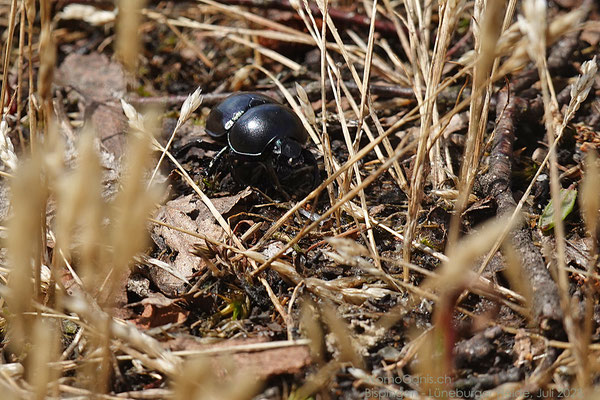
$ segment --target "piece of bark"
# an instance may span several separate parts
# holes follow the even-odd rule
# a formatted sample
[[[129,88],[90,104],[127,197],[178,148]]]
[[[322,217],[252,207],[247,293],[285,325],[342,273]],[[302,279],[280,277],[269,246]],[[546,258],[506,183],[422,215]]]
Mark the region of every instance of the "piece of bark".
[[[245,374],[252,374],[258,379],[266,379],[272,376],[284,374],[294,374],[299,372],[305,367],[312,363],[308,345],[299,345],[268,349],[242,350],[234,350],[239,346],[268,343],[265,337],[238,339],[232,339],[210,344],[201,343],[196,337],[180,337],[162,344],[171,351],[179,351],[183,350],[192,351],[197,350],[210,352],[214,350],[214,354],[207,354],[213,361],[217,375],[223,376],[232,373],[223,366],[232,361],[237,370],[241,370]]]

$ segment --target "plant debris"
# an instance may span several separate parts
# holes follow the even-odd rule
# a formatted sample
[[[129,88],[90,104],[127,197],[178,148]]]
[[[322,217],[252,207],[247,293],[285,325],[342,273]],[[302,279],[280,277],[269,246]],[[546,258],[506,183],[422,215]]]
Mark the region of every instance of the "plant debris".
[[[0,381],[6,398],[244,399],[489,398],[588,398],[598,391],[600,342],[598,152],[600,148],[599,5],[591,0],[458,1],[448,2],[234,0],[89,2],[91,1],[8,1],[0,5],[3,34],[0,141],[0,302]],[[232,115],[220,121],[219,106],[226,99],[248,98],[248,104],[229,106]],[[285,110],[290,126],[266,110]],[[257,112],[264,95],[269,107]],[[220,134],[207,134],[218,121]]]

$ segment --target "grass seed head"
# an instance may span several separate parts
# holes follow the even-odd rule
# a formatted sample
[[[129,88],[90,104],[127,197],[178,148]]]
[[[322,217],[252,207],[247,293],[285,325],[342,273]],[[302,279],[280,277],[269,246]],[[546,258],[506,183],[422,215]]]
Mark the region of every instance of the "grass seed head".
[[[198,87],[194,92],[187,97],[183,104],[181,109],[180,116],[177,123],[177,127],[180,127],[182,125],[190,118],[192,113],[199,107],[202,102],[202,98],[200,97],[202,88]]]
[[[129,126],[133,129],[140,131],[145,131],[144,123],[144,119],[142,114],[138,113],[136,109],[132,105],[128,103],[123,99],[121,99],[121,104],[125,115],[128,119]]]
[[[583,63],[581,69],[582,74],[577,79],[575,83],[571,87],[570,95],[572,96],[564,116],[563,125],[564,126],[572,119],[579,107],[586,99],[597,75],[597,69],[596,56],[594,56],[592,60],[589,60]]]
[[[9,129],[7,122],[3,119],[0,123],[0,159],[5,166],[10,170],[13,171],[16,169],[18,160],[16,154],[15,154],[13,145],[8,135]]]

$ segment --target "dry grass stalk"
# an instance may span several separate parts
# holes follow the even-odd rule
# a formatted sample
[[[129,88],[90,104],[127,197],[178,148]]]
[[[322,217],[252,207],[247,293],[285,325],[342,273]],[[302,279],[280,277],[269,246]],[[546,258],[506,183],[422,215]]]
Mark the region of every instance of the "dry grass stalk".
[[[18,353],[25,351],[23,347],[27,342],[31,343],[32,319],[24,316],[24,312],[33,311],[32,301],[40,297],[39,283],[41,278],[34,276],[34,270],[40,271],[43,251],[41,237],[45,220],[45,212],[47,193],[46,185],[42,180],[42,160],[37,156],[22,163],[12,181],[12,193],[13,217],[8,227],[10,233],[7,242],[11,266],[9,285],[14,295],[7,299],[8,306],[13,318],[10,322],[10,330],[9,337],[11,348]]]
[[[460,228],[460,217],[467,204],[473,185],[475,177],[479,169],[479,164],[487,120],[489,100],[492,88],[489,83],[494,70],[496,45],[502,29],[502,22],[504,1],[499,0],[486,2],[480,1],[475,2],[476,21],[473,25],[474,36],[476,45],[477,61],[473,69],[473,76],[472,93],[469,114],[469,122],[466,142],[460,176],[459,191],[460,195],[456,204],[449,235],[448,242],[452,244],[456,242]]]
[[[100,167],[90,131],[84,133],[79,145],[79,160],[77,169],[71,173],[61,171],[61,164],[53,155],[62,155],[62,147],[55,145],[55,150],[46,152],[45,163],[38,166],[31,174],[39,180],[43,176],[51,178],[34,186],[40,191],[48,185],[54,191],[58,192],[57,235],[54,256],[56,261],[60,255],[69,255],[72,248],[77,250],[79,257],[78,267],[84,275],[85,285],[79,288],[83,292],[100,287],[100,297],[109,298],[114,288],[113,282],[103,289],[100,283],[110,275],[109,267],[118,267],[111,272],[113,277],[118,276],[139,249],[145,234],[145,221],[150,208],[154,206],[156,200],[155,191],[146,192],[143,177],[148,165],[150,138],[140,134],[133,135],[128,152],[129,157],[123,184],[123,189],[117,196],[112,211],[108,209],[101,196]],[[97,306],[74,306],[72,302],[67,302],[67,306],[90,321],[95,330],[87,330],[92,334],[88,341],[92,355],[96,349],[100,350],[102,365],[99,373],[93,369],[83,369],[78,376],[81,382],[92,382],[90,389],[95,393],[106,392],[112,367],[111,340],[114,335],[142,348],[144,354],[153,354],[152,349],[142,340],[135,339],[141,336],[136,330],[125,331],[117,325],[110,325],[110,318]],[[45,194],[34,192],[27,187],[27,201],[15,198],[14,203],[29,209],[27,217],[16,215],[17,226],[12,233],[18,238],[20,230],[28,226],[24,221],[32,221],[31,215],[45,215]],[[28,265],[32,259],[36,265],[40,262],[41,246],[33,246],[38,257],[29,256]],[[112,223],[108,230],[102,226],[102,219],[108,215]],[[157,363],[145,360],[151,368],[170,371]],[[29,298],[27,289],[15,290],[19,297]],[[25,173],[31,169],[29,160],[18,172]],[[14,181],[16,190],[25,180],[17,176]],[[73,244],[72,237],[76,231],[80,240]],[[18,279],[21,273],[15,273],[13,278]],[[21,191],[15,190],[15,196],[20,196]],[[77,277],[76,271],[71,270],[72,276]],[[87,303],[95,303],[89,296]],[[65,257],[63,261],[67,266],[69,261]],[[20,302],[12,300],[15,307]],[[34,234],[30,237],[39,237],[39,233]],[[54,261],[55,269],[60,264]],[[57,138],[55,133],[49,138]],[[31,270],[31,266],[21,271]],[[57,178],[61,184],[54,183]],[[36,223],[41,225],[41,220]]]
[[[579,198],[580,206],[588,232],[591,238],[590,259],[588,267],[588,273],[593,273],[596,269],[596,264],[598,257],[598,247],[597,243],[600,206],[600,198],[598,195],[597,184],[600,179],[600,169],[598,165],[598,158],[595,152],[591,151],[588,155],[585,162],[586,168],[586,172],[581,187],[581,193]]]
[[[124,170],[125,174],[121,181],[123,187],[115,199],[114,206],[111,211],[111,246],[113,250],[112,256],[113,266],[116,270],[114,281],[120,280],[121,274],[126,272],[133,256],[143,249],[147,240],[145,221],[159,199],[159,189],[155,187],[146,189],[145,173],[151,162],[151,144],[154,139],[148,131],[131,130],[129,137],[129,141],[126,151],[127,157]],[[108,293],[112,293],[115,285],[109,285]],[[151,127],[158,126],[156,121]]]
[[[303,115],[307,118],[308,123],[313,127],[317,126],[316,116],[309,99],[308,95],[303,87],[299,83],[295,82],[295,86],[296,94],[300,103],[300,107]]]
[[[583,179],[579,201],[584,220],[592,243],[589,250],[587,271],[590,275],[595,271],[598,260],[598,227],[600,208],[600,203],[597,191],[597,183],[600,178],[600,169],[598,165],[598,160],[595,151],[591,151],[586,158],[586,173]],[[588,276],[587,284],[585,290],[586,295],[584,305],[585,307],[581,323],[580,343],[573,343],[575,350],[583,353],[583,357],[587,357],[581,373],[587,373],[593,371],[598,366],[594,366],[592,357],[587,356],[589,353],[589,346],[592,340],[593,328],[594,296],[595,292],[592,281]],[[583,380],[584,384],[589,384],[589,381]]]
[[[131,324],[116,320],[98,307],[89,296],[82,292],[82,296],[73,296],[65,301],[65,307],[70,311],[77,314],[87,324],[89,333],[99,342],[114,338],[118,339],[124,343],[120,345],[122,350],[140,360],[143,365],[171,376],[176,376],[179,372],[181,360],[163,348],[157,340],[140,331]],[[110,354],[105,353],[100,360],[105,363]],[[102,346],[96,348],[102,350]],[[93,351],[89,356],[93,356]]]
[[[392,6],[389,0],[384,0],[384,5],[387,12],[387,16],[393,23],[395,27],[396,31],[402,47],[407,58],[410,63],[412,63],[410,47],[408,38],[402,25],[400,22],[400,19],[397,13]]]
[[[504,242],[502,254],[503,254],[506,264],[505,274],[511,288],[521,296],[524,311],[521,315],[531,319],[531,310],[533,291],[531,282],[523,279],[525,273],[514,247],[508,242]],[[509,220],[509,224],[513,224],[510,218]]]
[[[8,76],[8,67],[10,63],[10,56],[12,49],[12,43],[15,30],[16,23],[17,7],[17,0],[12,0],[10,7],[10,13],[8,21],[8,31],[6,43],[6,47],[4,49],[4,55],[2,73],[3,78]],[[4,108],[6,104],[6,96],[8,92],[8,79],[2,79],[2,88],[0,92],[0,114],[4,114]]]
[[[360,356],[358,346],[354,341],[349,328],[345,322],[339,317],[335,308],[330,304],[325,303],[320,305],[320,310],[324,321],[335,338],[337,349],[340,353],[336,361],[343,362],[348,362],[355,367],[360,368],[364,368],[364,361],[361,355]]]
[[[344,114],[341,103],[341,97],[339,91],[339,79],[337,89],[333,91],[338,111],[338,116],[340,121],[349,155],[351,157],[353,157],[355,153],[355,148],[350,137],[348,126]],[[365,194],[362,189],[359,193],[360,202],[361,202],[362,217],[366,222],[368,231],[370,248],[379,266],[377,248],[373,234],[370,228],[370,224]],[[353,168],[358,187],[360,187],[362,183],[359,166],[359,163],[354,163]],[[341,189],[341,193],[347,193],[350,186],[350,177],[349,175]],[[335,82],[332,76],[329,75],[332,84]]]
[[[509,221],[505,219],[499,219],[487,224],[477,232],[475,232],[462,240],[460,246],[450,249],[447,260],[438,272],[438,278],[434,280],[429,280],[424,284],[424,288],[443,288],[443,291],[455,291],[457,287],[469,286],[469,282],[475,275],[466,274],[465,271],[469,270],[478,258],[483,254],[491,247],[499,233],[503,230]],[[509,225],[514,227],[514,221]]]
[[[338,48],[343,57],[355,83],[361,89],[361,97],[366,96],[365,87],[359,76],[353,63],[354,59],[348,50],[348,46],[344,43],[339,34],[335,25],[329,17],[327,23],[331,33],[334,38]],[[344,92],[345,98],[349,103],[356,117],[359,121],[364,119],[364,111],[361,111],[359,107],[347,88],[345,83],[342,78],[340,69],[330,57],[327,58],[329,67],[328,74],[334,73],[338,81],[340,86]],[[402,172],[399,168],[395,172],[395,178],[400,179],[401,187],[405,188],[407,183]],[[379,146],[376,146],[374,149],[379,161],[384,162],[385,158]],[[363,125],[364,132],[372,143],[375,139],[367,125]],[[387,146],[388,152],[388,156],[391,157],[393,153],[388,139],[384,136],[383,143]],[[357,135],[354,144],[350,147],[348,147],[348,151],[352,153],[358,151],[354,146],[358,144],[359,135]],[[347,186],[344,186],[343,192],[347,191]],[[330,80],[333,87],[333,80],[330,76]],[[367,55],[368,51],[365,55],[365,59],[368,59]]]
[[[46,130],[50,124],[52,115],[51,98],[51,89],[54,76],[54,72],[56,61],[56,46],[52,37],[52,33],[50,23],[43,25],[40,37],[40,65],[38,75],[38,83],[37,87],[39,96],[42,103],[45,126]]]
[[[325,355],[326,350],[324,340],[324,333],[321,325],[315,315],[318,315],[318,306],[309,296],[305,296],[302,301],[299,326],[305,336],[309,341],[309,347],[312,359],[316,365],[323,365],[325,362]]]
[[[320,54],[320,69],[321,99],[321,140],[323,148],[324,165],[327,176],[332,176],[333,172],[337,167],[332,153],[330,140],[327,128],[327,97],[326,93],[327,71],[328,62],[327,41],[327,24],[328,14],[326,11],[328,7],[328,0],[317,2],[323,17],[323,21],[319,38],[315,32],[315,43],[319,46]],[[335,190],[332,184],[326,187],[331,205],[335,202]],[[335,219],[339,221],[339,213]],[[305,20],[306,27],[310,26]]]
[[[242,44],[256,51],[262,55],[280,63],[293,71],[297,72],[301,70],[302,66],[289,58],[284,56],[277,52],[260,45],[251,41],[245,39],[236,35],[230,34],[226,37],[236,43]]]
[[[26,13],[25,8],[24,1],[22,0],[21,5],[19,33],[19,42],[17,66],[17,107],[16,120],[20,121],[23,114],[23,103],[21,100],[23,97],[23,71],[25,48],[26,43],[25,42]],[[19,142],[21,151],[24,152],[25,148],[25,144],[22,127],[19,123],[17,127],[19,138]]]
[[[92,290],[103,278],[107,272],[105,266],[107,261],[103,247],[107,245],[104,241],[102,222],[107,213],[106,207],[101,195],[101,169],[94,142],[94,134],[90,128],[86,128],[80,136],[78,147],[78,165],[75,171],[63,174],[58,182],[57,199],[58,204],[56,229],[57,247],[69,261],[71,252],[75,247],[80,253],[80,262],[78,266],[78,270],[88,290]],[[76,244],[72,242],[75,234],[79,239]]]
[[[371,66],[373,59],[374,36],[375,20],[377,13],[377,0],[374,0],[370,17],[371,21],[369,31],[368,44],[365,57],[363,77],[362,82],[360,106],[358,112],[358,124],[354,141],[354,152],[357,150],[360,143],[361,134],[364,122],[365,114],[365,108],[367,105],[367,98],[369,95],[369,87],[371,71]],[[371,252],[374,258],[376,265],[381,268],[377,246],[369,217],[369,213],[364,192],[360,192],[360,197],[363,216],[366,226]],[[357,184],[361,185],[360,171],[356,171]],[[398,169],[398,175],[404,177]],[[372,134],[369,139],[373,140]],[[391,147],[388,142],[388,149]]]
[[[163,22],[171,26],[203,30],[212,32],[212,35],[220,38],[229,34],[245,35],[269,38],[291,43],[308,44],[315,43],[311,36],[291,28],[282,25],[276,24],[274,30],[264,29],[255,29],[207,24],[181,17],[174,19],[166,18],[163,14],[147,9],[143,9],[142,14],[150,19],[160,22]],[[272,25],[274,22],[264,18],[260,19],[261,25]],[[239,15],[232,12],[233,15]]]
[[[167,151],[170,147],[174,139],[177,132],[186,121],[190,119],[192,115],[200,105],[203,99],[200,97],[201,89],[199,86],[192,94],[188,95],[181,108],[179,117],[176,126],[173,131],[153,171],[148,183],[148,187],[151,185],[158,171]],[[127,109],[126,115],[130,121],[134,120],[136,125],[141,125],[143,128],[143,121],[137,121],[138,115],[133,107],[123,100],[122,103],[123,110]]]
[[[118,5],[119,9],[119,16],[116,29],[117,30],[116,51],[119,58],[123,63],[127,70],[133,73],[137,67],[139,51],[140,47],[138,31],[141,23],[141,15],[140,13],[146,2],[145,0],[120,0]]]
[[[358,146],[361,135],[361,131],[364,121],[365,111],[364,111],[367,104],[367,98],[369,91],[369,86],[371,74],[371,67],[373,59],[374,36],[375,28],[375,20],[377,12],[377,0],[374,0],[370,17],[371,17],[371,23],[369,28],[368,45],[366,51],[362,83],[360,104],[358,116],[358,125],[356,130],[355,147]]]
[[[100,169],[91,133],[84,133],[79,148],[79,165],[73,173],[63,171],[62,161],[64,149],[51,125],[43,151],[35,152],[31,160],[25,161],[18,169],[13,181],[12,200],[14,215],[10,226],[9,245],[13,270],[10,277],[13,295],[7,297],[16,319],[11,325],[11,338],[17,352],[25,341],[48,351],[39,351],[35,368],[28,366],[26,372],[36,377],[32,383],[39,397],[48,392],[47,383],[54,380],[51,375],[35,372],[36,368],[47,368],[49,360],[60,357],[55,348],[59,342],[60,334],[31,336],[32,332],[40,332],[30,327],[43,323],[42,319],[24,315],[33,308],[32,300],[41,300],[41,262],[47,262],[45,239],[46,200],[50,191],[58,194],[57,233],[53,264],[56,274],[60,255],[69,255],[72,248],[76,248],[80,257],[78,267],[86,276],[86,288],[95,288],[108,273],[106,266],[121,264],[127,265],[126,259],[139,249],[131,238],[145,238],[145,225],[147,208],[136,199],[154,204],[153,196],[138,196],[142,191],[139,182],[143,176],[144,154],[150,152],[138,141],[129,152],[131,159],[124,187],[130,189],[119,195],[116,202],[117,211],[113,213],[113,223],[119,227],[111,237],[114,252],[108,254],[101,221],[106,214],[106,207],[100,193]],[[104,360],[110,361],[108,350],[112,329],[107,331],[105,323],[97,326],[100,340],[90,343],[106,350]],[[96,392],[106,391],[106,378],[99,378]],[[44,288],[52,301],[54,286]],[[72,238],[77,231],[80,241],[74,244]],[[132,173],[138,167],[142,172]],[[49,330],[47,323],[41,329]],[[129,340],[136,336],[128,333]],[[119,211],[125,211],[125,216],[120,215]],[[52,231],[48,231],[49,236],[54,237]],[[47,373],[56,373],[48,368]],[[124,239],[123,234],[132,236]],[[103,371],[111,372],[106,366]],[[96,305],[94,313],[99,311]],[[68,265],[66,257],[63,262]]]
[[[186,46],[192,50],[205,65],[209,68],[214,68],[215,66],[213,62],[208,58],[200,48],[190,41],[187,37],[182,34],[180,30],[171,24],[167,21],[164,22],[171,30],[182,42]]]
[[[34,323],[31,339],[32,346],[26,367],[27,377],[27,381],[31,385],[34,398],[41,399],[45,398],[50,394],[57,396],[58,392],[57,384],[60,370],[47,367],[49,363],[58,359],[60,355],[58,347],[60,343],[61,331],[60,321],[54,320],[50,318],[37,318]]]
[[[204,357],[198,357],[185,362],[183,368],[183,372],[172,381],[173,399],[180,400],[195,398],[200,398],[210,400],[218,400],[223,399],[240,400],[251,399],[257,392],[260,388],[260,383],[254,375],[253,371],[243,370],[237,369],[233,361],[222,358],[218,361]],[[227,378],[223,378],[224,373],[228,374]]]
[[[420,121],[419,142],[411,182],[407,220],[404,233],[406,240],[403,250],[403,257],[405,261],[409,262],[412,250],[410,244],[414,238],[417,224],[417,216],[421,206],[421,199],[423,195],[424,182],[427,174],[425,167],[427,160],[428,146],[438,142],[430,137],[432,130],[432,123],[435,107],[435,99],[432,94],[437,90],[441,78],[445,55],[460,11],[464,5],[459,1],[449,1],[440,8],[440,21],[432,58],[430,63],[426,58],[423,51],[413,50],[413,60],[419,60],[418,65],[413,64],[413,73],[415,77],[415,91],[420,107]],[[409,6],[409,31],[411,35],[411,43],[418,43],[413,16],[418,10],[414,1],[408,1],[407,6],[412,3],[413,11]],[[422,87],[419,76],[425,77],[425,101],[420,98]],[[409,271],[405,270],[403,275],[406,282],[409,278]]]
[[[289,395],[288,400],[300,400],[309,399],[312,394],[317,393],[327,385],[328,385],[337,373],[342,365],[337,360],[331,360],[316,372],[308,376],[302,386]]]
[[[242,10],[240,7],[225,5],[212,0],[199,0],[203,3],[212,6],[220,12],[229,16],[235,16],[242,20],[264,26],[275,31],[286,32],[294,35],[299,33],[296,29],[274,21],[251,12]]]
[[[10,55],[11,55],[14,32],[16,24],[17,0],[12,0],[11,5],[9,18],[8,25],[8,30],[6,44],[4,51],[3,67],[2,76],[7,77],[8,69],[10,62]],[[3,79],[1,88],[0,97],[0,114],[4,114],[4,109],[7,97],[8,87],[8,79]]]
[[[33,75],[33,56],[34,26],[36,14],[35,0],[24,0],[25,13],[27,17],[27,34],[28,38],[27,42],[28,52],[28,100],[28,116],[31,135],[30,146],[32,149],[38,139],[36,110],[33,102],[35,90]]]

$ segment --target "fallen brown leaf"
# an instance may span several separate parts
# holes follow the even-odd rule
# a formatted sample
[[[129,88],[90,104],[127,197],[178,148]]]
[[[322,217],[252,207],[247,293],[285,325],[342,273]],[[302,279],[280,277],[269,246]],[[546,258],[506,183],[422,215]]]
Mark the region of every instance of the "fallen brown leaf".
[[[127,121],[121,109],[119,101],[124,97],[127,87],[127,81],[121,65],[115,62],[111,62],[108,57],[102,54],[94,53],[88,55],[74,54],[67,56],[57,71],[55,83],[61,86],[73,89],[79,96],[83,97],[85,106],[84,119],[92,123],[99,138],[106,149],[118,158],[123,154],[125,140],[124,134],[128,126]]]
[[[216,240],[223,240],[224,233],[205,204],[194,195],[190,194],[171,201],[157,211],[156,219],[166,223],[194,233],[200,233]],[[198,238],[163,226],[156,225],[150,235],[161,251],[169,249],[176,256],[171,265],[178,275],[188,278],[195,273],[204,269],[205,265],[201,258],[193,254],[194,245],[201,241]],[[150,277],[163,293],[169,296],[176,296],[182,293],[187,284],[166,270],[149,265]],[[235,195],[213,199],[212,201],[216,209],[222,214],[227,214],[243,199],[252,193],[249,188]]]
[[[162,326],[171,323],[182,323],[186,321],[189,314],[189,310],[183,310],[179,305],[172,304],[168,307],[161,307],[151,304],[145,304],[143,314],[133,321],[140,329],[148,329],[153,327]]]

